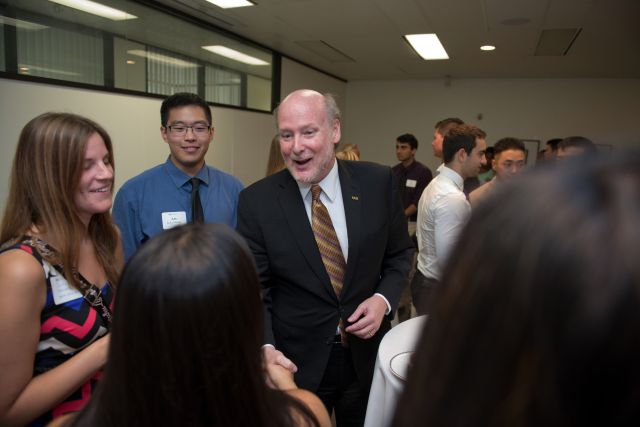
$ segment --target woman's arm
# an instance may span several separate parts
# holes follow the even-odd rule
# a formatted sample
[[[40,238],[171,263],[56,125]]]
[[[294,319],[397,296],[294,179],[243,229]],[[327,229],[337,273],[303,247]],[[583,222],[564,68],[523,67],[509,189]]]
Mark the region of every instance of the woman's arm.
[[[100,369],[106,361],[109,338],[107,336],[98,340],[64,363],[43,374],[33,377],[34,362],[40,334],[40,314],[46,300],[46,289],[42,266],[29,254],[20,250],[10,250],[0,255],[0,342],[2,346],[0,353],[0,424],[6,426],[23,425],[36,418],[62,401]]]

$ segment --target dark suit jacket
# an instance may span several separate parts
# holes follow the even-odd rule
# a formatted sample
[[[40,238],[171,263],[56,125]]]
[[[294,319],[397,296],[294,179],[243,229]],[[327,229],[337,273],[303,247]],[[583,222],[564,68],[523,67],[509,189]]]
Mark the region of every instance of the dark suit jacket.
[[[264,293],[266,342],[273,344],[299,367],[295,380],[300,387],[314,391],[318,388],[326,367],[339,318],[346,320],[355,310],[359,304],[377,292],[385,296],[394,311],[406,281],[412,257],[413,247],[407,232],[407,225],[390,169],[373,163],[338,161],[340,182],[344,204],[349,245],[348,259],[343,288],[340,300],[336,297],[321,258],[297,183],[286,169],[252,185],[240,193],[238,209],[238,230],[246,239],[254,255]],[[351,334],[349,342],[356,372],[362,384],[368,387],[372,378],[378,346],[383,335],[390,327],[390,315],[385,317],[381,328],[373,338],[364,341]]]

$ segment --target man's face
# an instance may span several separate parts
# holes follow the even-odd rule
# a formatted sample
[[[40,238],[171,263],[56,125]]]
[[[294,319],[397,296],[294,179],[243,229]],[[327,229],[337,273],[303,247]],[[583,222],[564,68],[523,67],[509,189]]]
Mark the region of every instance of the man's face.
[[[548,144],[545,145],[544,158],[546,160],[555,160],[557,153],[558,152],[554,151],[552,146]]]
[[[170,157],[175,166],[187,174],[193,176],[201,169],[204,164],[204,157],[208,149],[214,133],[213,128],[203,131],[203,128],[210,126],[203,109],[199,106],[190,105],[171,109],[168,116],[167,127],[161,127],[161,135],[165,142],[169,145],[170,151]]]
[[[525,164],[525,152],[515,149],[507,149],[496,155],[492,162],[492,166],[496,174],[496,177],[501,180],[506,180],[511,178],[520,172],[523,168]]]
[[[286,166],[296,181],[315,184],[319,182],[329,173],[335,161],[334,147],[340,141],[340,123],[337,119],[332,123],[328,122],[324,99],[321,94],[311,91],[297,91],[290,95],[283,101],[278,110],[278,126],[280,138],[280,147]]]
[[[432,145],[434,156],[438,158],[442,158],[443,156],[443,136],[436,128],[434,131],[434,138],[432,142]]]
[[[409,143],[400,142],[396,141],[396,153],[397,159],[401,162],[414,159],[417,149],[412,149]]]
[[[482,165],[486,164],[485,154],[484,153],[486,149],[486,143],[485,139],[476,139],[476,144],[472,151],[466,157],[462,166],[462,177],[466,179],[467,178],[477,177],[481,170]]]

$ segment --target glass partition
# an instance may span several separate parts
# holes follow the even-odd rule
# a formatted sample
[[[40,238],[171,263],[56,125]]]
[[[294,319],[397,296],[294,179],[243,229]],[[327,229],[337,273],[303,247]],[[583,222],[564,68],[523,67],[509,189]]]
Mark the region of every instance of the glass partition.
[[[61,84],[72,82],[112,89],[162,95],[183,91],[198,93],[209,102],[269,112],[272,104],[273,52],[199,22],[165,13],[145,5],[123,0],[104,0],[89,2],[102,8],[98,11],[77,4],[77,0],[0,0],[0,72],[4,75],[30,76],[54,81]]]

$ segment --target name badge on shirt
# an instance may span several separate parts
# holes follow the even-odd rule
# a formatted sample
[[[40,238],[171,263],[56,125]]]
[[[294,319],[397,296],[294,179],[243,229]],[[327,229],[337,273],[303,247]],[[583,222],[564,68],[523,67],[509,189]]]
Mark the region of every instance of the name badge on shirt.
[[[54,273],[54,269],[51,269],[51,275],[49,278],[51,286],[54,302],[57,305],[63,304],[70,301],[83,297],[83,294],[78,290],[70,285],[63,276]]]
[[[406,182],[405,186],[411,188],[415,188],[417,184],[417,181],[412,179],[407,179]]]
[[[181,211],[177,212],[162,212],[162,221],[163,229],[166,230],[173,228],[177,226],[186,224],[187,222],[186,211]]]

